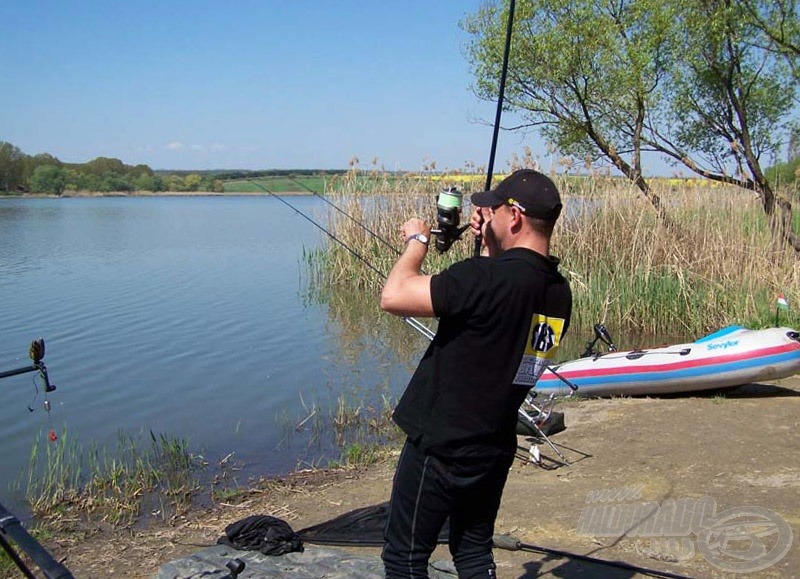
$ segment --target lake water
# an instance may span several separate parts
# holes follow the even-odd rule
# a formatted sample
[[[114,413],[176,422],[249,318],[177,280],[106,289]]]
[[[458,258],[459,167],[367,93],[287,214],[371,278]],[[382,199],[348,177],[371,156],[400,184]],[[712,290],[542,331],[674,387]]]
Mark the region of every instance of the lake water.
[[[317,246],[325,234],[273,197],[102,198],[0,199],[0,371],[29,365],[28,346],[33,338],[45,337],[47,350],[44,360],[57,390],[50,395],[52,410],[47,417],[41,391],[36,398],[32,373],[0,380],[0,502],[14,502],[10,486],[26,469],[33,442],[52,427],[87,445],[113,446],[120,431],[132,435],[155,433],[187,439],[191,451],[202,453],[212,464],[232,452],[243,469],[241,477],[285,472],[303,464],[322,463],[339,455],[330,438],[292,428],[314,409],[330,409],[342,391],[399,393],[406,383],[416,356],[397,357],[385,343],[362,336],[354,340],[324,305],[308,298],[303,253]],[[290,203],[319,220],[324,204],[316,197],[292,197]],[[398,331],[421,352],[426,341],[397,321]]]

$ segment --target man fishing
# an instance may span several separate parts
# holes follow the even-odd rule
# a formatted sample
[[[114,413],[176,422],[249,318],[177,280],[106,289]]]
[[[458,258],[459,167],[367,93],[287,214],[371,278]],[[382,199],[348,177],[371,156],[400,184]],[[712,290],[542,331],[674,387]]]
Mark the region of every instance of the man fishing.
[[[569,324],[572,301],[569,285],[558,271],[558,259],[549,255],[551,235],[562,208],[559,192],[549,177],[532,170],[520,170],[507,177],[493,190],[472,194],[475,210],[469,223],[474,234],[482,236],[482,257],[466,259],[435,275],[421,275],[420,269],[428,250],[430,227],[419,218],[410,219],[400,227],[406,246],[386,280],[381,297],[381,309],[397,315],[439,317],[438,333],[423,356],[392,416],[407,436],[394,478],[383,556],[387,579],[427,577],[428,561],[444,523],[449,519],[449,547],[460,578],[496,577],[492,551],[492,537],[502,492],[517,447],[516,428],[518,407],[552,358]]]

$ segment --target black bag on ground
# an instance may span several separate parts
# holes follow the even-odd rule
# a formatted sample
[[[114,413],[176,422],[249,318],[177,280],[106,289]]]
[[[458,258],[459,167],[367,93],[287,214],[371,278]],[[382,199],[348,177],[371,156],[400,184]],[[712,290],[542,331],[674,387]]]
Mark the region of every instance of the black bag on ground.
[[[277,556],[292,552],[302,552],[304,548],[300,536],[294,532],[290,525],[281,519],[266,515],[252,515],[231,524],[225,528],[225,535],[217,540],[217,544],[227,545],[239,550],[255,550],[267,555]]]
[[[280,555],[295,551],[303,552],[303,542],[319,545],[330,545],[347,546],[356,545],[381,547],[384,543],[383,535],[388,515],[388,501],[380,504],[355,509],[325,522],[302,529],[295,533],[288,523],[278,518],[265,515],[252,515],[226,526],[225,536],[218,539],[216,543],[227,545],[240,550],[256,550],[267,555]],[[449,521],[447,521],[439,534],[438,542],[445,545],[448,541]]]
[[[380,504],[356,509],[343,514],[335,518],[316,525],[299,530],[298,533],[304,542],[313,544],[324,545],[344,546],[355,545],[380,547],[384,545],[384,531],[388,517],[389,503],[385,502]],[[447,521],[440,532],[437,543],[447,544],[449,533],[449,521]]]

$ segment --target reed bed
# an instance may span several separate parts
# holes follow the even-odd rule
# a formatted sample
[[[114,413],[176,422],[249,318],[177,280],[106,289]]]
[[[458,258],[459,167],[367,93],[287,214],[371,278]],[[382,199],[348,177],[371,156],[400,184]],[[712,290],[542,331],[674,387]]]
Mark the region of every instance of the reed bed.
[[[652,206],[636,189],[623,180],[599,176],[581,177],[554,175],[566,207],[555,234],[552,251],[562,259],[562,270],[571,282],[574,296],[573,327],[588,328],[597,321],[627,333],[691,338],[730,323],[761,328],[775,324],[777,295],[782,293],[793,306],[799,303],[800,262],[794,251],[774,239],[758,200],[750,191],[692,180],[654,180],[651,184],[660,197],[671,222],[669,226],[660,223]],[[366,295],[377,305],[377,293],[398,254],[376,238],[376,234],[400,250],[399,226],[412,215],[434,222],[436,193],[448,184],[445,177],[416,175],[405,180],[372,172],[375,186],[354,171],[339,182],[331,201],[350,216],[329,207],[325,216],[326,226],[342,243],[329,239],[320,248],[306,254],[311,292],[332,303],[361,299],[354,297]],[[472,240],[468,234],[444,255],[432,250],[423,267],[433,273],[471,254]],[[799,318],[793,310],[780,312],[779,323],[796,327]],[[464,189],[482,187],[480,181],[460,181]],[[468,190],[465,190],[465,220],[469,217]],[[379,274],[352,255],[360,254]]]
[[[674,226],[668,227],[657,221],[651,206],[634,189],[623,184],[610,184],[597,189],[592,197],[571,194],[570,182],[565,180],[563,188],[567,191],[567,204],[581,207],[562,223],[555,244],[555,252],[562,255],[575,295],[575,314],[580,326],[601,320],[627,330],[659,334],[692,336],[732,323],[761,328],[775,323],[777,295],[782,293],[795,303],[800,263],[793,251],[772,240],[768,224],[757,200],[752,194],[735,188],[669,186],[658,192]],[[784,323],[796,324],[796,314],[782,317]]]
[[[187,451],[187,442],[149,432],[149,443],[120,433],[115,450],[92,448],[87,451],[68,432],[64,432],[55,444],[49,444],[43,451],[37,438],[32,449],[25,495],[32,513],[49,526],[57,526],[59,522],[85,517],[115,525],[130,525],[136,520],[144,503],[149,503],[151,515],[166,516],[183,513],[190,505],[191,497],[198,489],[197,473],[204,462]]]
[[[328,206],[324,219],[326,227],[339,241],[328,238],[322,248],[309,251],[305,257],[309,267],[311,288],[326,291],[328,287],[341,288],[346,291],[377,291],[403,248],[400,227],[405,220],[414,216],[424,218],[431,222],[435,215],[436,194],[444,186],[432,176],[411,175],[401,178],[389,178],[378,172],[373,172],[373,180],[361,178],[354,172],[350,172],[335,184],[328,198],[340,211]],[[468,255],[471,249],[470,240],[462,239],[443,255],[432,250],[424,266],[432,272]]]

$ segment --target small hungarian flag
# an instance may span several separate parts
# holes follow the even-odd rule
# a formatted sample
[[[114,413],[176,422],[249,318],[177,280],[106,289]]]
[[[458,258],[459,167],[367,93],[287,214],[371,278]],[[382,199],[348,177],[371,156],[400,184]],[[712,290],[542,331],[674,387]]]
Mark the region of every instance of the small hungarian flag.
[[[789,308],[789,304],[783,294],[779,294],[777,300],[777,307],[781,309],[785,309],[788,310]]]

